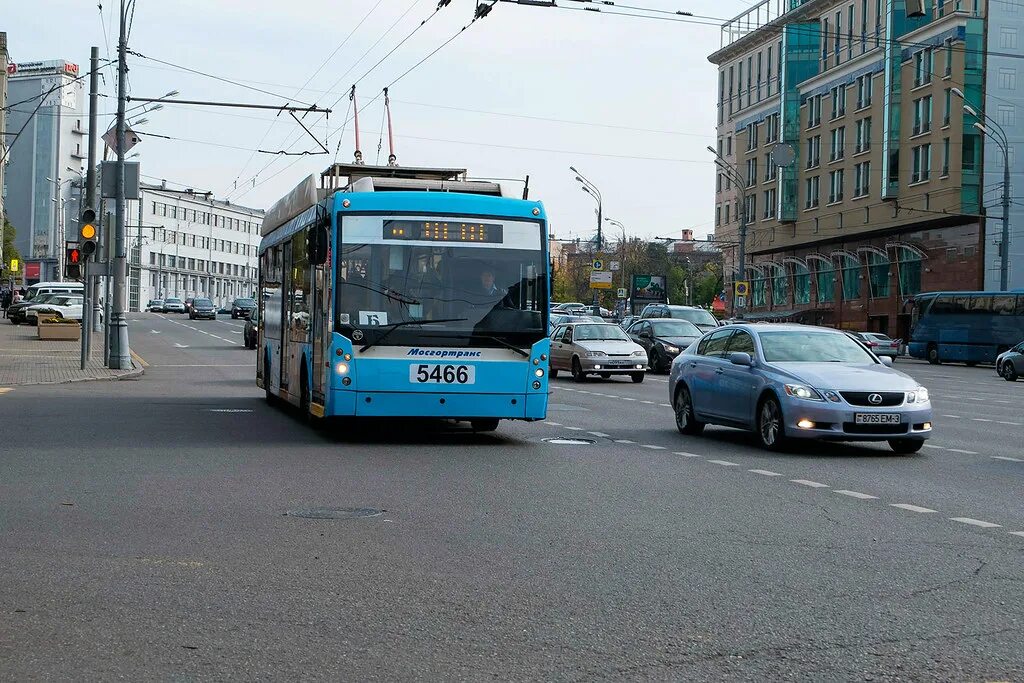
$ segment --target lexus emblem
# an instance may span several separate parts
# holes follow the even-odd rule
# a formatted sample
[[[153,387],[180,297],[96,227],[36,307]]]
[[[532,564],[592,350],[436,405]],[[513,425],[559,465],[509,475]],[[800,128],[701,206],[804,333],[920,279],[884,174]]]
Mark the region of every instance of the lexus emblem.
[[[883,399],[881,395],[877,393],[872,393],[867,397],[869,402],[873,405],[878,405],[882,403]]]

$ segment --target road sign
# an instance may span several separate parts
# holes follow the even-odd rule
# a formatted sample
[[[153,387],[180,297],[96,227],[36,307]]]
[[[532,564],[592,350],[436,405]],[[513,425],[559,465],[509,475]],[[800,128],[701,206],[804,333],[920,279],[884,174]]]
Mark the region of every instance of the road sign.
[[[609,289],[613,288],[613,274],[610,272],[606,272],[594,270],[591,274],[590,281],[590,289]]]
[[[142,140],[136,133],[129,128],[125,128],[125,147],[124,152],[127,153]],[[116,153],[117,152],[116,139],[116,126],[113,126],[101,137],[107,147]]]
[[[735,304],[737,308],[745,308],[747,305],[747,296],[737,296],[735,299]]]
[[[619,271],[620,269],[620,265],[621,265],[619,261],[613,261],[609,262],[609,270],[614,272],[615,271]]]
[[[736,281],[734,284],[736,297],[746,297],[749,295],[750,285],[749,281]]]
[[[617,291],[617,297],[623,299],[627,297],[627,289],[625,288],[618,288]]]
[[[592,263],[592,269],[595,271],[602,271],[604,268],[604,264],[603,260],[599,259],[594,259]]]

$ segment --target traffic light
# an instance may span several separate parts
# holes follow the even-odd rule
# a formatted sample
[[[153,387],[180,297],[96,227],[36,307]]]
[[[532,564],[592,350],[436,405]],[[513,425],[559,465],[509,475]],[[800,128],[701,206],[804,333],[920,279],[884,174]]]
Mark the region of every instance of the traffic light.
[[[72,247],[70,246],[66,248],[66,256],[64,270],[64,276],[69,279],[79,280],[82,276],[82,267],[83,255],[82,250],[78,247]]]
[[[96,224],[96,213],[92,208],[87,208],[82,211],[80,220],[79,237],[79,248],[81,257],[87,257],[95,252],[97,247],[98,230]]]

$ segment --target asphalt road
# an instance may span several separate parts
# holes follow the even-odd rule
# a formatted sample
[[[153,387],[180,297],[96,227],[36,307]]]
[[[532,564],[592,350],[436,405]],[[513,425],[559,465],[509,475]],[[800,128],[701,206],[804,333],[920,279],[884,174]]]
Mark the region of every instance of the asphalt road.
[[[894,456],[883,446],[809,446],[781,456],[760,451],[739,431],[709,428],[703,437],[682,437],[674,430],[664,378],[652,375],[645,383],[555,380],[547,423],[507,423],[488,436],[430,423],[383,422],[358,430],[312,431],[292,415],[267,407],[254,383],[254,353],[241,347],[241,322],[145,314],[131,319],[132,346],[149,364],[141,380],[20,388],[0,396],[4,426],[0,467],[0,680],[286,678],[349,680],[463,679],[632,680],[1024,680],[1024,400],[1024,383],[1006,384],[989,368],[896,363],[930,388],[937,411],[935,445],[914,456]],[[381,514],[347,519],[310,519],[293,514],[320,507],[374,509]],[[589,441],[585,446],[550,443],[559,438]]]

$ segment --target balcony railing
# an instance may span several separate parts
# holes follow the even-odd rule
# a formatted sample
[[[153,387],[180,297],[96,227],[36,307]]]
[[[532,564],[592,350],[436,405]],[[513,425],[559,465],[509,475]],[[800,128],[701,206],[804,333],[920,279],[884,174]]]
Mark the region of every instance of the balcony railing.
[[[778,19],[788,12],[802,5],[807,0],[762,0],[743,13],[723,24],[721,28],[721,48],[726,47],[754,31]]]

